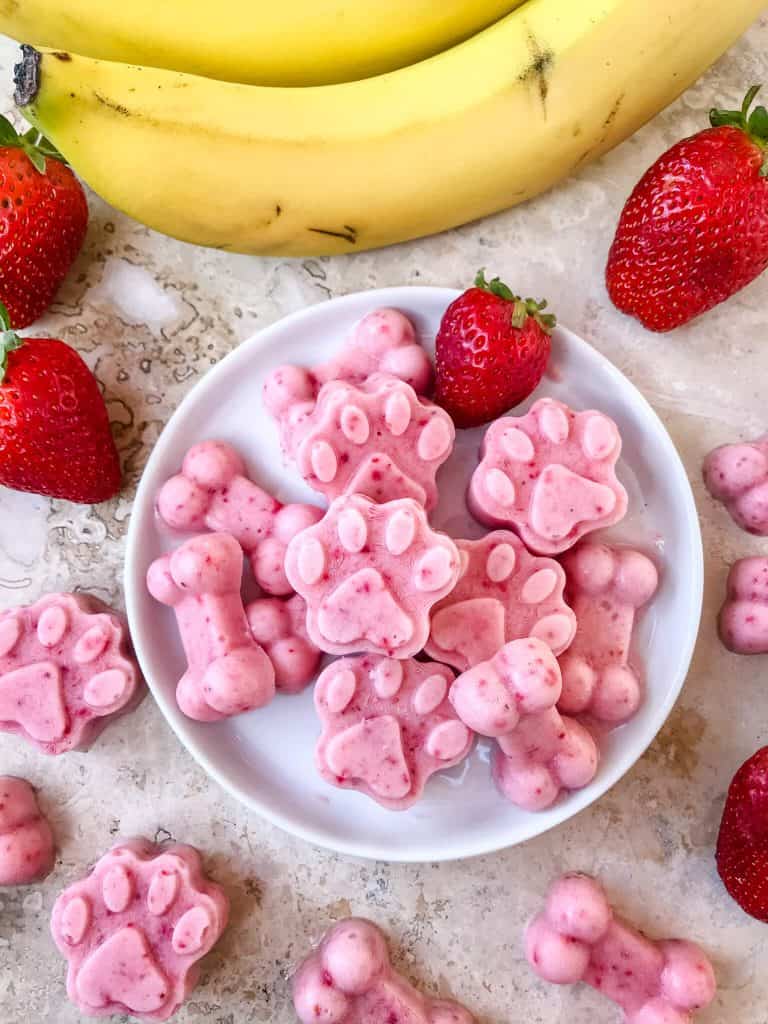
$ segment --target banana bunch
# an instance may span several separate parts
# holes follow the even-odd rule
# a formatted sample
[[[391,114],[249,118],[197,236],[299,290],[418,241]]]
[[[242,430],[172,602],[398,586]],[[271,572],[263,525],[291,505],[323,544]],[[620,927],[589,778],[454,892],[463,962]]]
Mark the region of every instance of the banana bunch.
[[[27,118],[57,145],[81,176],[108,201],[153,228],[190,242],[241,252],[299,256],[356,252],[444,230],[531,198],[620,142],[676,97],[728,47],[764,8],[759,0],[583,0],[526,0],[510,13],[459,44],[422,61],[377,76],[325,86],[284,87],[238,84],[176,71],[98,60],[60,50],[25,48],[17,72],[17,102]],[[147,40],[161,13],[143,2]],[[59,2],[26,0],[17,6],[48,11]],[[67,10],[105,6],[95,0],[68,0]],[[105,41],[89,40],[90,52],[111,52]]]

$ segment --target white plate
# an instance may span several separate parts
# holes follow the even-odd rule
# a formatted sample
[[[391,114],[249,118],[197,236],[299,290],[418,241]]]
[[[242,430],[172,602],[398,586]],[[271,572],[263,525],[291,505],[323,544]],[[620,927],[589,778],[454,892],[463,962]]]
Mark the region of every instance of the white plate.
[[[279,696],[265,709],[213,724],[196,723],[179,713],[173,691],[185,667],[172,613],[154,602],[143,583],[149,563],[178,542],[157,528],[152,501],[163,481],[178,470],[187,447],[208,437],[229,441],[243,452],[253,477],[283,501],[321,501],[282,460],[274,424],[261,405],[261,385],[268,371],[282,362],[312,364],[329,357],[357,320],[377,306],[395,306],[412,318],[426,348],[430,349],[444,308],[458,294],[451,289],[404,287],[353,294],[295,313],[246,341],[208,373],[176,410],[153,450],[140,484],[130,523],[126,560],[126,603],[135,649],[153,695],[180,740],[209,774],[245,804],[280,827],[311,842],[348,854],[391,861],[438,861],[481,854],[522,842],[572,817],[614,785],[645,751],[667,718],[684,683],[698,630],[702,598],[702,549],[696,509],[684,469],[663,424],[632,384],[590,345],[562,327],[555,332],[551,373],[535,394],[559,397],[576,408],[598,407],[617,420],[625,444],[618,472],[630,494],[630,515],[609,535],[654,548],[663,573],[660,590],[639,629],[638,643],[647,671],[647,695],[642,709],[630,723],[603,738],[601,767],[593,783],[542,813],[526,813],[500,798],[488,777],[488,744],[483,742],[465,764],[432,778],[422,800],[407,812],[388,812],[361,794],[328,786],[315,772],[312,753],[319,732],[310,689],[300,696]],[[464,432],[454,456],[440,475],[442,499],[433,521],[458,536],[483,534],[464,509],[464,487],[476,463],[481,430]]]

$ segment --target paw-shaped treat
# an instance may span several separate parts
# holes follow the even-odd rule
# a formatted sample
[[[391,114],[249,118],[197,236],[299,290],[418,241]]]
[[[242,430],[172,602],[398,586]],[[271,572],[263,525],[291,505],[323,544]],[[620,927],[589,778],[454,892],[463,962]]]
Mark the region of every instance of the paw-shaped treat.
[[[34,790],[26,780],[12,776],[0,776],[0,886],[24,885],[43,878],[49,874],[54,865],[54,842],[50,825],[40,810]]]
[[[755,556],[738,560],[732,567],[728,577],[726,598],[719,615],[719,631],[723,644],[733,652],[746,655],[768,653],[768,556]]]
[[[251,633],[258,644],[264,648],[274,668],[275,674],[275,684],[278,691],[286,693],[299,693],[307,687],[314,677],[322,655],[318,648],[311,642],[306,631],[306,605],[301,597],[295,594],[287,599],[275,598],[260,598],[247,605],[245,611]]]
[[[240,594],[243,562],[242,552],[236,540],[226,533],[211,533],[192,538],[169,555],[162,556],[150,565],[147,575],[148,590],[156,600],[173,608],[188,666],[177,686],[177,702],[183,714],[200,721],[213,721],[262,707],[273,698],[275,690],[275,671],[267,655],[251,634]]]
[[[400,658],[412,657],[424,647],[429,631],[429,613],[434,604],[450,592],[459,576],[459,553],[451,538],[430,528],[424,508],[410,498],[379,504],[361,495],[347,495],[334,500],[322,521],[291,540],[286,556],[286,572],[291,585],[307,602],[307,628],[311,641],[324,652],[338,654],[369,652]]]
[[[575,412],[559,401],[545,397],[535,403],[525,416],[500,418],[490,425],[484,437],[481,462],[473,474],[468,495],[469,507],[476,519],[487,525],[514,527],[530,550],[542,554],[555,554],[565,551],[590,531],[615,524],[624,517],[627,507],[627,493],[617,479],[615,468],[621,449],[621,439],[615,423],[607,415],[594,410]]]
[[[144,685],[130,647],[127,628],[122,618],[93,596],[52,592],[31,605],[18,607],[0,613],[0,730],[15,733],[28,740],[46,754],[59,754],[76,749],[85,750],[113,718],[134,708],[144,696]]]
[[[716,983],[712,966],[702,950],[690,942],[675,940],[655,942],[614,916],[603,889],[595,880],[584,875],[573,874],[562,877],[550,889],[545,910],[527,928],[525,942],[527,960],[538,975],[554,984],[571,984],[583,981],[613,1000],[623,1011],[625,1024],[691,1024],[694,1014],[711,1003],[716,993]]]
[[[323,728],[316,752],[316,762],[321,775],[333,785],[360,790],[387,808],[397,810],[408,808],[418,800],[429,777],[437,771],[453,766],[465,758],[472,747],[473,734],[457,717],[447,698],[454,674],[447,666],[410,659],[396,660],[376,654],[336,660],[320,674],[314,694],[315,704]]]
[[[227,924],[229,902],[222,888],[205,877],[198,851],[187,845],[161,847],[144,840],[132,840],[115,847],[100,858],[85,878],[69,886],[58,896],[52,912],[51,929],[55,943],[68,962],[67,995],[85,1015],[100,1016],[128,1013],[145,1020],[167,1020],[181,1005],[198,982],[198,961],[213,947]]]
[[[236,539],[249,559],[257,582],[268,594],[287,595],[292,592],[284,573],[285,548],[293,536],[322,517],[323,511],[315,506],[303,504],[283,505],[249,479],[242,459],[231,445],[218,441],[206,441],[192,447],[187,453],[180,473],[166,481],[157,497],[157,514],[165,525],[176,531],[198,533],[206,530],[229,533]]]
[[[768,436],[755,441],[721,446],[710,453],[705,460],[703,470],[705,485],[713,497],[724,504],[735,522],[746,531],[763,536],[768,536]]]
[[[294,1007],[301,1024],[474,1024],[474,1017],[465,1009],[453,1001],[428,998],[421,994],[404,978],[395,972],[391,963],[385,937],[378,927],[364,919],[348,918],[334,925],[325,935],[319,947],[302,964],[292,981]]]
[[[584,541],[562,558],[567,580],[566,596],[576,615],[577,629],[573,643],[560,660],[563,679],[563,691],[559,705],[560,710],[568,714],[587,712],[600,720],[613,723],[625,721],[637,711],[642,697],[642,684],[636,658],[631,654],[631,643],[636,614],[653,597],[658,585],[658,572],[652,561],[645,555],[634,549]]]
[[[462,573],[456,587],[433,609],[426,651],[429,656],[449,664],[462,671],[490,658],[508,641],[530,636],[543,640],[557,655],[565,650],[574,636],[576,625],[574,614],[564,601],[565,574],[557,562],[549,558],[531,555],[517,536],[509,531],[495,531],[476,541],[460,539],[456,541],[462,562]]]

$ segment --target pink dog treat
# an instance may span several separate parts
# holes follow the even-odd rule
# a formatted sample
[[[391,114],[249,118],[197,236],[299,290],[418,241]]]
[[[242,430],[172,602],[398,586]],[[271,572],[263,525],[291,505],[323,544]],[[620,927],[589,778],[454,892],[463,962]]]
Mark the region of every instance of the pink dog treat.
[[[85,750],[113,718],[134,708],[144,696],[143,682],[131,651],[127,629],[122,618],[94,597],[79,594],[53,593],[45,596],[32,605],[22,606],[0,613],[0,729],[23,737],[47,754],[59,754],[76,749]]]
[[[54,865],[54,843],[52,831],[46,818],[41,813],[34,790],[26,780],[11,776],[0,776],[0,886],[24,885],[43,878],[49,874]]]
[[[325,780],[336,786],[360,790],[388,809],[401,810],[410,807],[420,798],[427,780],[433,773],[457,764],[468,755],[475,737],[458,719],[446,697],[454,675],[448,667],[434,663],[392,659],[374,654],[334,661],[320,675],[315,691],[315,705],[323,727],[315,755],[318,769]]]
[[[268,594],[287,595],[292,592],[284,573],[285,548],[293,536],[322,517],[323,511],[315,506],[303,504],[283,505],[245,476],[245,464],[233,447],[221,441],[206,441],[192,447],[185,456],[181,473],[169,479],[162,487],[157,498],[157,513],[162,522],[174,531],[191,532],[213,531],[229,533],[236,539],[249,559],[257,582]]]
[[[509,531],[495,531],[476,541],[456,540],[462,561],[462,574],[455,588],[433,609],[430,635],[425,649],[428,656],[452,665],[462,671],[490,658],[508,641],[530,636],[543,640],[558,654],[569,646],[576,630],[575,616],[563,599],[565,575],[559,564],[550,558],[532,556],[517,536]]]
[[[544,979],[556,984],[572,984],[583,981],[613,1000],[623,1011],[625,1024],[692,1024],[694,1013],[712,1003],[716,993],[716,983],[712,966],[703,951],[693,943],[677,940],[655,942],[614,916],[602,887],[589,876],[574,874],[565,876],[551,886],[545,910],[527,927],[525,939],[526,956],[534,971]]]
[[[306,630],[306,605],[301,597],[295,595],[289,599],[271,598],[260,598],[250,603],[245,610],[252,636],[265,650],[275,670],[275,682],[277,691],[294,694],[303,691],[314,678],[322,655],[309,639]]]
[[[286,556],[286,573],[291,584],[307,603],[307,628],[311,641],[324,652],[338,654],[369,652],[400,658],[411,657],[423,648],[429,631],[429,613],[433,605],[450,592],[459,576],[459,552],[451,539],[429,527],[424,508],[411,499],[401,499],[380,505],[359,494],[336,498],[320,523],[309,528],[290,542]]]
[[[481,462],[473,474],[468,495],[468,503],[473,515],[483,524],[514,527],[530,550],[540,554],[555,554],[565,551],[590,531],[615,524],[624,517],[627,507],[627,493],[617,479],[615,468],[621,449],[621,439],[615,423],[603,413],[594,410],[575,412],[559,401],[545,397],[535,403],[525,416],[500,418],[490,425],[484,437]]]
[[[262,707],[273,698],[275,690],[275,671],[267,655],[251,634],[240,594],[243,557],[237,541],[227,533],[211,533],[192,538],[172,553],[161,557],[151,564],[147,574],[147,588],[156,600],[173,608],[189,667],[177,685],[177,703],[185,715],[200,721],[213,721]]]
[[[613,723],[625,721],[637,712],[642,696],[641,676],[636,664],[630,665],[632,632],[637,611],[650,601],[658,587],[658,572],[652,561],[639,551],[592,542],[582,542],[562,559],[567,578],[566,595],[576,615],[578,626],[573,643],[560,660],[563,679],[563,693],[558,706],[561,711],[570,714],[588,712],[600,720]]]
[[[222,888],[205,877],[198,851],[187,845],[160,847],[142,839],[121,843],[102,856],[84,879],[69,886],[59,896],[53,908],[51,926],[54,941],[68,962],[67,994],[85,1015],[102,1016],[127,1013],[145,1020],[167,1020],[182,1004],[198,982],[198,961],[213,947],[227,924],[229,902]]]
[[[719,615],[719,631],[723,644],[733,652],[746,655],[768,653],[768,556],[755,556],[738,560],[732,567],[728,577],[726,598]]]
[[[404,978],[395,972],[391,964],[385,937],[378,927],[366,920],[349,917],[335,925],[326,933],[320,946],[302,964],[292,981],[294,1007],[301,1024],[474,1024],[475,1018],[464,1008],[452,1001],[431,999],[421,994]]]
[[[713,497],[724,504],[735,522],[746,531],[763,536],[768,535],[768,436],[752,442],[724,445],[711,452],[705,460],[703,471],[705,485]]]

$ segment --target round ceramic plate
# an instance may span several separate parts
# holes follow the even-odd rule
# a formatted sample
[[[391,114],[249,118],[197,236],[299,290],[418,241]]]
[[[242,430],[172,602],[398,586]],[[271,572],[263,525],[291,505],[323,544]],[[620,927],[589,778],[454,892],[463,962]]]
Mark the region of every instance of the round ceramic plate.
[[[314,769],[313,752],[319,731],[310,688],[299,696],[278,696],[267,708],[207,725],[186,718],[175,704],[174,691],[185,664],[172,612],[149,597],[144,581],[149,562],[180,542],[157,525],[153,505],[160,484],[178,470],[187,448],[205,438],[229,441],[243,453],[253,478],[283,501],[321,502],[281,456],[276,428],[260,402],[262,382],[273,367],[288,361],[308,365],[327,359],[361,316],[380,306],[395,306],[412,318],[425,348],[431,351],[442,312],[457,293],[450,289],[404,287],[353,294],[293,314],[246,341],[210,371],[178,407],[154,448],[140,484],[130,523],[126,561],[126,601],[137,656],[156,701],[180,740],[212,777],[254,811],[293,834],[342,853],[392,861],[435,861],[481,854],[525,841],[568,819],[601,796],[637,761],[660,729],[677,699],[688,669],[699,624],[702,598],[702,548],[697,516],[685,470],[662,423],[633,385],[590,345],[562,327],[555,331],[550,373],[533,396],[552,395],[576,408],[600,408],[618,422],[624,444],[618,472],[630,495],[630,515],[607,535],[653,551],[662,571],[660,591],[641,620],[635,643],[646,668],[647,694],[641,710],[630,723],[603,736],[600,770],[592,784],[541,813],[523,812],[502,799],[489,778],[489,743],[483,740],[465,764],[432,777],[420,802],[407,812],[386,811],[361,793],[333,788]],[[482,429],[460,433],[457,449],[438,477],[442,498],[432,522],[456,536],[480,536],[484,531],[468,517],[464,504],[465,487],[476,462]]]

